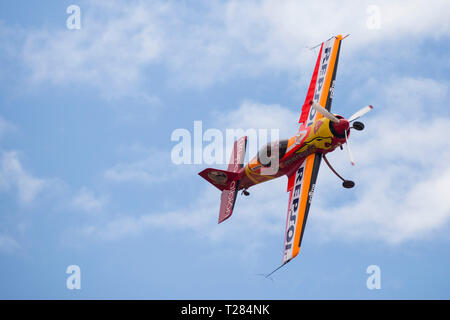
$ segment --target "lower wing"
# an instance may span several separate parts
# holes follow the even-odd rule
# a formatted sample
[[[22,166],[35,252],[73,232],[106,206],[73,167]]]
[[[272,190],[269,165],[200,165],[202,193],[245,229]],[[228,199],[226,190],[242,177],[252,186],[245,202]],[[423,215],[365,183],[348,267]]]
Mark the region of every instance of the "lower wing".
[[[322,157],[322,154],[310,154],[293,173],[288,176],[288,183],[289,201],[284,244],[283,265],[290,261],[299,253],[307,219],[310,205],[313,194]]]

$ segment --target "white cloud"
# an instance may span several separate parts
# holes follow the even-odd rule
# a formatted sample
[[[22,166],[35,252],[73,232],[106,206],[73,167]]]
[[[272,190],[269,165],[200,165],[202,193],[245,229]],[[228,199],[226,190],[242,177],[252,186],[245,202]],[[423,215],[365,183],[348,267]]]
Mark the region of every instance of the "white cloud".
[[[136,236],[149,229],[155,228],[165,230],[191,230],[198,236],[216,242],[225,239],[231,245],[241,243],[242,238],[235,238],[236,235],[245,235],[249,243],[255,243],[259,237],[277,234],[285,221],[284,208],[280,209],[279,204],[287,202],[287,195],[285,191],[285,181],[279,181],[274,181],[269,184],[258,186],[258,190],[249,198],[242,196],[238,196],[235,213],[230,220],[220,225],[217,224],[220,202],[220,192],[212,186],[205,186],[196,199],[186,205],[186,207],[165,212],[157,212],[138,215],[118,215],[103,224],[88,225],[78,231],[84,235],[104,240],[117,240],[127,237]]]
[[[209,129],[219,129],[223,136],[223,156],[219,165],[227,164],[230,157],[233,142],[232,137],[227,139],[227,129],[236,130],[241,129],[245,131],[252,128],[256,134],[260,136],[257,142],[249,138],[248,147],[253,156],[261,145],[271,138],[271,129],[279,130],[279,138],[288,138],[297,130],[299,114],[279,105],[266,105],[250,101],[244,101],[237,110],[229,113],[218,113],[212,116],[216,119],[213,123],[213,128],[202,127],[203,134]],[[172,163],[171,150],[160,150],[145,147],[139,144],[135,144],[122,149],[122,153],[133,160],[123,161],[106,170],[104,176],[107,180],[119,183],[128,182],[151,184],[177,179],[193,174],[198,167],[183,165],[176,165]],[[204,141],[202,146],[194,145],[194,132],[191,132],[191,162],[193,162],[194,153],[199,149],[204,153],[205,148],[210,142]],[[266,129],[267,131],[260,134],[259,129]],[[172,146],[178,144],[173,141]]]
[[[332,191],[347,192],[339,189],[337,180],[327,172],[328,178],[320,179],[318,188],[323,188],[324,192],[318,192],[322,200],[315,205],[316,215],[320,222],[318,226],[325,237],[347,239],[375,239],[392,243],[432,236],[431,232],[446,227],[450,217],[450,202],[445,190],[450,189],[450,169],[449,165],[450,153],[442,148],[447,142],[438,134],[450,125],[450,119],[442,119],[423,124],[415,122],[398,127],[398,122],[391,120],[377,128],[377,123],[384,120],[380,116],[366,122],[371,129],[364,135],[372,138],[352,144],[358,164],[351,172],[344,170],[344,176],[356,176],[357,189],[353,193],[355,199],[337,204],[333,202],[340,196]],[[345,159],[345,155],[341,154],[341,162]]]
[[[366,25],[368,17],[367,9],[372,3],[366,2],[342,1],[302,2],[291,0],[281,2],[272,0],[250,1],[205,2],[201,10],[182,5],[177,2],[141,1],[130,1],[126,3],[115,1],[100,1],[82,4],[82,29],[77,31],[44,29],[29,32],[23,54],[26,64],[30,67],[33,79],[37,81],[51,81],[58,84],[76,82],[98,87],[105,96],[140,95],[143,91],[141,87],[146,79],[161,82],[161,78],[145,72],[149,67],[157,65],[169,70],[168,79],[177,86],[202,87],[226,80],[234,76],[246,77],[283,71],[295,75],[300,74],[305,81],[309,79],[315,55],[304,47],[315,45],[337,33],[351,33],[351,40],[345,42],[346,56],[353,61],[364,60],[367,55],[384,57],[389,54],[390,59],[400,61],[409,56],[423,56],[417,50],[426,39],[446,39],[450,34],[450,28],[446,14],[450,9],[450,3],[444,0],[429,2],[417,0],[399,4],[391,1],[376,1],[381,13],[381,29],[369,30]],[[367,73],[367,66],[376,69],[376,65],[366,60],[364,67]]]
[[[408,240],[414,240],[432,237],[434,232],[447,227],[450,219],[450,201],[446,191],[450,188],[450,168],[441,168],[437,170],[422,171],[421,176],[414,173],[408,178],[409,171],[414,171],[414,166],[405,165],[399,167],[389,166],[373,170],[358,177],[359,191],[356,195],[357,199],[342,205],[335,206],[329,201],[324,201],[317,206],[316,216],[320,222],[319,227],[325,237],[333,239],[340,238],[351,240],[370,240],[374,239],[390,243],[397,243]]]
[[[139,152],[139,158],[134,160],[121,162],[106,170],[104,176],[107,180],[119,183],[125,182],[129,182],[149,184],[158,182],[158,183],[176,178],[183,174],[183,170],[178,166],[172,165],[170,157],[170,151],[163,151],[154,149],[150,149],[140,146],[138,147],[142,149]]]
[[[0,160],[0,189],[9,189],[14,186],[17,189],[20,202],[25,203],[31,203],[47,184],[45,180],[33,177],[24,170],[16,152],[2,152]]]
[[[388,82],[379,93],[383,98],[386,107],[381,106],[365,116],[362,120],[366,123],[366,130],[360,133],[353,130],[350,140],[357,165],[350,168],[345,152],[337,151],[329,157],[342,174],[347,177],[356,176],[357,187],[349,191],[340,187],[340,182],[324,165],[321,170],[308,224],[308,232],[313,232],[316,239],[329,240],[375,240],[392,244],[414,239],[432,237],[438,231],[447,228],[450,217],[450,199],[447,194],[450,187],[450,145],[445,133],[450,124],[450,118],[444,116],[423,118],[427,110],[438,110],[448,99],[448,93],[436,80],[428,79],[394,78]],[[211,240],[232,239],[234,235],[245,235],[252,241],[261,241],[260,237],[279,235],[281,243],[287,206],[286,179],[282,178],[252,188],[250,198],[238,197],[235,213],[231,219],[220,226],[216,225],[219,203],[219,192],[209,185],[185,208],[134,216],[119,216],[103,225],[92,225],[84,229],[84,233],[104,239],[114,239],[138,234],[148,228],[172,228],[192,230],[197,234]],[[275,105],[269,106],[245,102],[236,111],[227,114],[225,121],[237,123],[246,128],[273,118],[275,127],[289,122],[293,119],[291,109]],[[413,92],[416,113],[407,113],[411,101],[407,98],[402,101],[390,93],[402,89],[404,93]],[[265,112],[255,112],[252,117],[242,116],[256,106]],[[439,95],[429,90],[438,87]],[[236,244],[243,240],[237,237]]]
[[[83,186],[78,192],[72,201],[72,206],[87,212],[94,212],[101,211],[108,202],[108,197],[104,195],[97,195]]]
[[[10,131],[15,129],[15,127],[10,123],[5,120],[1,117],[0,118],[0,140],[4,135],[4,134]]]
[[[280,132],[280,137],[287,137],[298,131],[298,121],[300,116],[299,111],[297,106],[291,108],[287,108],[276,104],[269,105],[247,100],[242,102],[238,109],[228,113],[216,115],[218,127],[227,128],[241,128],[245,130],[250,129],[278,129]]]
[[[20,246],[16,240],[9,236],[5,234],[0,234],[0,252],[6,252],[8,253],[16,250],[21,247]]]
[[[307,3],[291,0],[281,2],[276,0],[252,1],[230,1],[227,6],[226,23],[229,34],[251,52],[263,55],[265,61],[283,67],[290,67],[293,61],[300,63],[299,57],[303,60],[302,54],[305,45],[314,45],[337,33],[350,33],[352,41],[345,45],[350,47],[346,53],[351,54],[356,52],[360,53],[380,43],[389,43],[392,47],[392,41],[397,41],[409,48],[418,45],[412,39],[436,38],[449,35],[450,27],[444,13],[450,9],[450,4],[446,1],[435,1],[429,4],[419,0],[399,4],[389,1],[376,1],[380,10],[381,26],[379,30],[369,30],[366,26],[368,17],[367,8],[373,3],[361,1],[356,3],[352,1],[322,1],[318,3],[311,2]]]
[[[82,28],[78,30],[54,30],[42,29],[37,31],[33,30],[28,34],[24,48],[23,57],[26,63],[31,69],[34,81],[50,81],[57,84],[78,83],[85,83],[99,88],[102,94],[109,98],[118,97],[124,94],[142,96],[141,92],[134,90],[141,83],[143,70],[156,61],[160,56],[163,44],[163,39],[158,25],[165,8],[164,4],[155,5],[151,4],[144,6],[141,2],[130,6],[118,6],[117,2],[108,3],[100,1],[93,4],[87,4],[81,6],[82,14]]]
[[[130,163],[120,163],[109,169],[105,172],[104,176],[109,180],[117,182],[133,182],[150,183],[165,180],[164,175],[159,172],[151,172],[153,168],[153,162],[151,157],[150,157]]]
[[[176,82],[185,86],[206,86],[236,76],[250,76],[278,72],[300,73],[309,81],[315,56],[305,49],[305,45],[314,45],[336,33],[351,33],[351,37],[344,43],[347,60],[394,53],[390,58],[399,60],[417,54],[417,48],[424,40],[448,38],[450,29],[446,13],[450,8],[449,1],[424,2],[419,0],[398,4],[388,1],[377,1],[381,11],[381,29],[373,30],[366,29],[368,2],[330,1],[311,3],[266,0],[217,2],[206,6],[206,11],[196,11],[174,3],[130,1],[125,11],[119,2],[100,1],[83,11],[83,29],[79,31],[34,31],[29,33],[23,55],[36,81],[51,81],[57,83],[81,82],[96,86],[106,94],[128,94],[140,86],[146,77],[145,68],[156,65],[167,66]],[[395,243],[421,236],[428,236],[446,224],[450,216],[449,205],[445,195],[449,172],[449,145],[445,135],[449,123],[448,112],[442,110],[448,99],[448,84],[425,78],[385,78],[381,81],[373,79],[352,94],[353,98],[373,97],[373,87],[377,90],[377,99],[385,103],[364,118],[368,129],[361,134],[352,132],[352,148],[358,165],[350,171],[344,171],[345,175],[358,175],[357,188],[346,203],[334,203],[345,191],[337,187],[336,179],[323,168],[311,212],[319,238],[360,239],[374,239]],[[189,209],[130,216],[119,216],[103,225],[92,225],[84,229],[86,233],[109,239],[136,234],[147,228],[174,226],[193,230],[213,239],[231,231],[230,223],[217,227],[214,214],[218,209],[218,196],[212,186],[189,204]],[[275,217],[285,216],[287,203],[284,182],[276,182],[256,187],[250,198],[238,202],[236,210],[247,214],[235,215],[232,219],[242,222],[236,230],[260,230],[283,233],[284,224]],[[225,128],[282,128],[282,137],[295,132],[299,115],[298,108],[245,101],[237,110],[218,115],[217,126]],[[119,163],[105,172],[105,177],[111,181],[151,183],[165,181],[177,175],[158,165],[168,160],[156,153],[144,155],[137,160]],[[33,198],[41,186],[39,182],[32,184],[27,198]],[[379,60],[358,66],[366,72]],[[344,167],[345,155],[341,154],[336,161],[338,167]]]
[[[148,229],[156,228],[166,230],[171,229],[190,230],[199,236],[212,241],[220,241],[226,238],[231,244],[233,235],[242,234],[247,234],[251,246],[257,246],[257,239],[262,236],[282,234],[285,220],[285,208],[287,203],[286,182],[284,178],[256,187],[250,198],[238,196],[236,213],[231,220],[221,225],[217,224],[220,201],[220,192],[212,186],[206,183],[197,198],[186,204],[183,208],[170,210],[166,212],[155,212],[138,215],[117,215],[101,224],[90,224],[79,230],[83,235],[105,240],[115,240],[127,237],[139,235]],[[219,128],[241,128],[245,130],[251,128],[278,128],[283,134],[288,135],[296,132],[299,114],[279,105],[266,105],[245,100],[236,111],[221,114],[217,114],[215,126]],[[173,166],[169,169],[167,165],[167,159],[168,154],[149,150],[139,144],[131,147],[130,152],[140,154],[141,160],[120,164],[106,171],[105,177],[116,182],[132,181],[149,183],[172,179],[186,176],[186,172],[192,176],[196,174],[191,166]],[[239,238],[235,238],[237,244],[241,244]]]
[[[351,142],[357,165],[351,169],[344,163],[348,161],[345,154],[338,155],[336,160],[337,168],[346,168],[343,172],[343,176],[356,176],[357,187],[353,194],[354,200],[336,203],[339,198],[338,192],[348,192],[343,190],[336,190],[338,183],[335,177],[328,172],[321,172],[317,191],[322,197],[321,201],[314,203],[315,215],[319,221],[317,227],[325,238],[357,239],[375,239],[391,243],[433,236],[435,231],[447,228],[450,217],[450,203],[445,191],[450,187],[450,144],[445,134],[450,125],[450,118],[437,112],[448,98],[448,92],[441,83],[431,79],[396,78],[389,81],[380,93],[384,96],[385,105],[375,109],[362,120],[366,123],[366,131],[362,133],[353,132]]]

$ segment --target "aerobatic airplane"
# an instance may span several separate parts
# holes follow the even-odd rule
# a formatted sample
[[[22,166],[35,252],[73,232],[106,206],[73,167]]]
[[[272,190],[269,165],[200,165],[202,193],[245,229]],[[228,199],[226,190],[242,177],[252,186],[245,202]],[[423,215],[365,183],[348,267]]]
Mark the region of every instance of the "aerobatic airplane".
[[[263,147],[254,158],[244,166],[243,162],[245,155],[247,140],[246,136],[235,141],[229,165],[227,171],[210,168],[201,171],[199,175],[218,188],[221,192],[221,203],[218,223],[221,223],[230,217],[233,211],[237,194],[241,190],[244,195],[249,195],[248,189],[252,186],[282,176],[287,176],[288,180],[287,189],[289,193],[289,202],[288,206],[282,266],[289,262],[299,253],[314,189],[322,158],[330,168],[342,181],[345,188],[351,188],[355,185],[353,181],[343,179],[333,168],[326,158],[326,154],[345,144],[352,166],[354,164],[348,144],[350,129],[363,130],[364,126],[362,122],[354,121],[374,108],[371,105],[364,107],[347,119],[342,116],[330,113],[341,42],[345,38],[339,35],[329,39],[321,44],[319,53],[305,101],[302,107],[299,121],[300,125],[298,133],[289,139],[272,142]],[[274,159],[279,160],[277,170],[266,174]]]

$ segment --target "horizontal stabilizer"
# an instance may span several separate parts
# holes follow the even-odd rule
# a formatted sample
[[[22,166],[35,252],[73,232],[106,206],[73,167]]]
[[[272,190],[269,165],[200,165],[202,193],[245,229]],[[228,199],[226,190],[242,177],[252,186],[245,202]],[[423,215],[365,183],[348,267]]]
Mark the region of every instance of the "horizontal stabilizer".
[[[239,178],[239,174],[236,172],[227,171],[223,170],[215,169],[211,168],[207,168],[199,173],[199,175],[212,184],[220,190],[222,191],[228,188],[232,182],[237,180]]]

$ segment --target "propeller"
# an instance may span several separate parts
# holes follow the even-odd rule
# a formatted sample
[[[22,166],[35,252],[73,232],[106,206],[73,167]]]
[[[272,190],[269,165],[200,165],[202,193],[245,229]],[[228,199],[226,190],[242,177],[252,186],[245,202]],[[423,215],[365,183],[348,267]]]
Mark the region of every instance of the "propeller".
[[[351,122],[359,118],[365,114],[373,109],[373,108],[372,104],[361,109],[352,115],[348,120],[350,122]]]
[[[310,103],[312,107],[326,118],[336,123],[339,123],[339,119],[331,113],[316,102],[315,102],[311,100]]]
[[[347,130],[345,130],[344,133],[345,133],[346,147],[349,158],[352,165],[353,166],[356,164],[354,163],[352,153],[351,153],[348,141]]]
[[[312,107],[326,118],[335,123],[340,123],[340,119],[338,118],[323,107],[316,102],[311,100],[310,103]],[[347,127],[348,129],[348,124],[354,121],[359,118],[373,109],[372,105],[364,107],[352,115],[346,122],[343,118],[344,123],[347,123]],[[344,130],[346,145],[346,147],[349,158],[352,165],[355,165],[351,151],[349,146],[347,130],[345,128]],[[361,123],[355,121],[354,128],[358,130],[362,130],[365,126]]]

